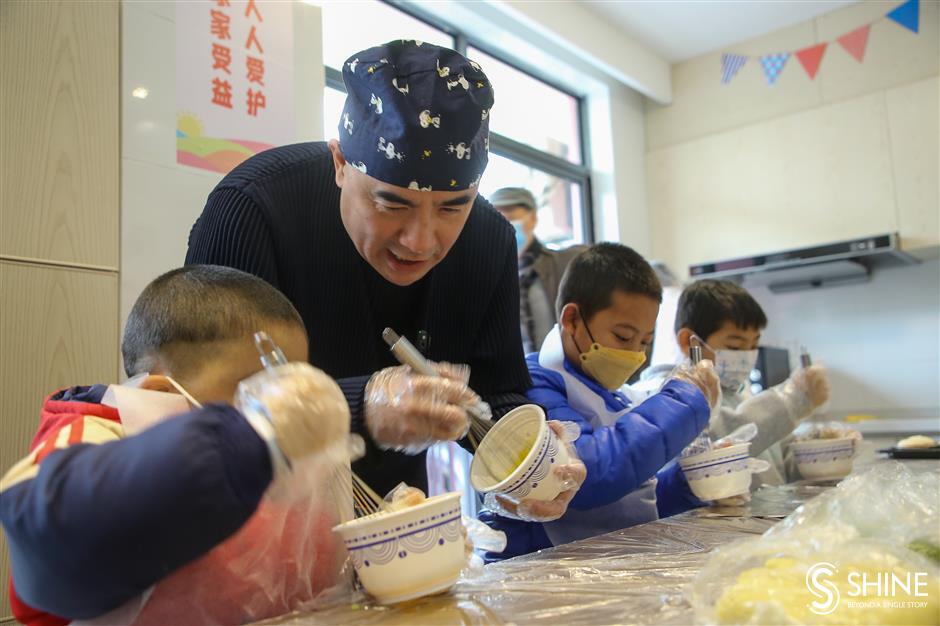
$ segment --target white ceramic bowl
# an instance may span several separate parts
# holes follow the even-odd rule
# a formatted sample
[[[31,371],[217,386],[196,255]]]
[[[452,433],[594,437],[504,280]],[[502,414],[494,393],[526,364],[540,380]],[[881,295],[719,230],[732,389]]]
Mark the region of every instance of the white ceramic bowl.
[[[553,468],[569,463],[569,456],[565,446],[548,426],[544,412],[538,405],[521,405],[504,415],[490,430],[480,443],[472,461],[470,472],[471,483],[478,492],[502,494],[516,501],[526,498],[541,500],[552,500],[563,490],[564,485],[554,472]]]
[[[848,437],[836,439],[816,439],[800,441],[796,441],[790,444],[790,448],[795,458],[798,469],[803,477],[810,480],[829,480],[840,479],[846,476],[851,472],[857,448],[856,439]]]
[[[751,479],[754,468],[748,453],[750,443],[742,443],[697,454],[679,459],[679,464],[693,493],[701,500],[715,500],[743,494],[750,491]]]
[[[418,505],[390,513],[381,512],[336,526],[333,530],[342,537],[359,578],[365,589],[382,604],[392,604],[445,591],[452,587],[466,563],[465,544],[461,518],[460,492],[453,492],[433,497]]]

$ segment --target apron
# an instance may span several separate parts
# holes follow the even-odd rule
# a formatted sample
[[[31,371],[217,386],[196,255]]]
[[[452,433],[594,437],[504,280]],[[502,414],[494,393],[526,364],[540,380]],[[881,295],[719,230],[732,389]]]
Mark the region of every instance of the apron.
[[[542,525],[554,546],[607,533],[658,519],[656,504],[656,477],[646,481],[638,488],[617,501],[603,506],[583,511],[570,508],[560,519]],[[564,357],[559,326],[556,325],[546,338],[539,354],[539,365],[560,374],[564,382],[569,406],[587,419],[594,428],[598,429],[615,424],[619,417],[630,411],[630,406],[613,413],[607,407],[603,399],[564,368]]]

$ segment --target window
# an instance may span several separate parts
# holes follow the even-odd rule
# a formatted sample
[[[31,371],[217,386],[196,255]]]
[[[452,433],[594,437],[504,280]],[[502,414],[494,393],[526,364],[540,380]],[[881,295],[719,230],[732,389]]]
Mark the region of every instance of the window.
[[[536,235],[542,243],[562,247],[584,242],[583,210],[581,185],[576,182],[555,176],[531,166],[491,152],[489,162],[480,184],[480,193],[485,197],[501,187],[513,186],[526,188],[532,192],[538,204]]]
[[[344,91],[327,86],[324,93],[323,122],[324,135],[326,139],[338,138],[338,127],[344,104],[346,95]]]
[[[467,56],[480,64],[496,89],[496,102],[491,112],[490,125],[491,132],[500,134],[573,163],[581,163],[579,123],[579,103],[578,99],[470,46],[467,51]]]
[[[327,66],[342,71],[342,65],[352,53],[396,39],[416,39],[447,47],[454,47],[453,37],[379,0],[358,0],[354,1],[331,1],[317,2],[322,8],[324,62]]]
[[[580,99],[483,50],[449,25],[433,24],[433,19],[426,19],[414,5],[400,7],[378,0],[362,0],[351,2],[307,0],[322,7],[324,59],[326,64],[327,88],[324,97],[324,128],[326,139],[338,137],[337,129],[344,102],[342,63],[356,51],[397,38],[417,39],[456,49],[479,63],[494,85],[496,101],[490,120],[490,162],[480,183],[480,193],[485,196],[503,186],[521,186],[531,190],[539,203],[537,235],[545,244],[562,246],[593,241],[590,193],[590,174],[582,148],[583,128]]]

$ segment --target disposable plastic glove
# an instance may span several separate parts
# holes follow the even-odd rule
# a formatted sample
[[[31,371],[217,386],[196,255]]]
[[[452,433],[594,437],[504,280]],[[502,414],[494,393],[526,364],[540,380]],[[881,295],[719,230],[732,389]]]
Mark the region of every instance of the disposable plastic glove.
[[[501,494],[487,493],[484,497],[484,506],[505,517],[527,521],[544,522],[556,520],[563,516],[572,500],[577,493],[587,476],[586,467],[577,455],[575,448],[572,444],[581,432],[575,424],[567,425],[557,421],[549,421],[548,425],[554,432],[560,442],[567,447],[569,458],[568,464],[558,466],[552,469],[562,482],[564,490],[551,500],[537,500],[525,498],[518,501]]]
[[[469,417],[467,409],[478,405],[482,400],[467,385],[470,370],[466,366],[439,363],[434,365],[441,376],[433,377],[419,374],[406,365],[383,369],[373,375],[366,386],[364,413],[366,425],[371,436],[379,447],[414,454],[420,453],[438,441],[455,441],[465,436],[469,428]]]
[[[820,365],[813,365],[807,368],[801,368],[797,370],[792,374],[791,379],[796,388],[803,392],[812,404],[814,408],[818,408],[828,400],[830,392],[830,386],[826,369]]]
[[[277,447],[290,463],[319,452],[332,445],[347,438],[350,430],[350,411],[344,395],[335,381],[324,372],[306,363],[290,363],[264,369],[239,383],[235,405],[246,417],[265,439],[269,439],[263,431],[270,430]]]
[[[698,387],[705,397],[712,411],[720,404],[721,396],[720,379],[712,361],[705,359],[694,365],[688,363],[678,366],[671,374],[670,378],[688,382]]]

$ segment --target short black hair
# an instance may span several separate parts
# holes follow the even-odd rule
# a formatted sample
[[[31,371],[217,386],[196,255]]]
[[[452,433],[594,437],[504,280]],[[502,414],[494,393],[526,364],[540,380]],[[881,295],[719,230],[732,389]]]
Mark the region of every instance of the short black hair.
[[[122,351],[125,371],[129,377],[150,371],[166,356],[165,349],[173,344],[204,344],[250,336],[273,322],[299,326],[305,330],[301,316],[286,297],[264,280],[236,269],[212,265],[192,265],[169,271],[152,281],[139,296],[128,317],[122,340]],[[178,376],[202,362],[199,348],[193,345],[193,355],[174,359],[173,373]]]
[[[656,273],[643,256],[627,246],[618,243],[602,242],[591,246],[573,259],[562,277],[556,302],[556,313],[560,319],[563,307],[571,302],[577,304],[584,319],[589,320],[598,312],[610,306],[613,292],[619,290],[629,294],[644,295],[662,303],[662,287]]]
[[[762,329],[767,325],[767,317],[759,304],[748,291],[733,282],[707,279],[692,282],[682,293],[678,303],[674,328],[677,333],[682,328],[688,328],[704,340],[719,329],[724,323],[729,321],[743,329],[753,328]]]

